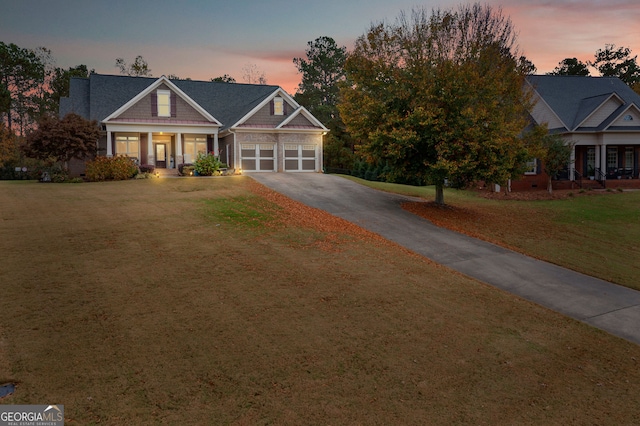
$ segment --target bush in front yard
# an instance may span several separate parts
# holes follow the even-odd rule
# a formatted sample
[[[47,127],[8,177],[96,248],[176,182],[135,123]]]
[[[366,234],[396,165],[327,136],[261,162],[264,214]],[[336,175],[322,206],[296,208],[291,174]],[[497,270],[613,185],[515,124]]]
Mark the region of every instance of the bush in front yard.
[[[206,154],[199,153],[196,160],[193,164],[195,172],[201,176],[212,176],[220,169],[221,163],[216,156],[210,153]]]
[[[153,165],[145,164],[141,164],[139,167],[140,173],[153,173],[155,169],[155,166]]]
[[[193,171],[193,165],[190,163],[184,163],[178,165],[178,171],[181,176],[187,176],[191,175],[188,173],[191,171]]]
[[[123,156],[118,156],[114,157],[98,157],[86,163],[86,178],[91,181],[122,180],[132,179],[138,172],[138,168],[130,157]]]

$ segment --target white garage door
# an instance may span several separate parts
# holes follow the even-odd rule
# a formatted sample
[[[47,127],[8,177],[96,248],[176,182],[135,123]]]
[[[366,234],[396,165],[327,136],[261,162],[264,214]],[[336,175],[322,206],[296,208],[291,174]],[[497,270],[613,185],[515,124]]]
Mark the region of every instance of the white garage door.
[[[275,151],[274,144],[241,144],[241,163],[243,171],[275,171]]]
[[[316,171],[317,159],[317,145],[287,144],[284,151],[284,171]]]

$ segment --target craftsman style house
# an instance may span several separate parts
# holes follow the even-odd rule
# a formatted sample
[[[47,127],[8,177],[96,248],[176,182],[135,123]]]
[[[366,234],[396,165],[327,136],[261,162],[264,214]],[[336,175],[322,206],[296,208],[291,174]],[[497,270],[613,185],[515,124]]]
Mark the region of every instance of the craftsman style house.
[[[532,90],[535,104],[531,116],[537,124],[546,123],[550,132],[559,134],[574,146],[572,157],[565,178],[570,182],[581,182],[585,180],[593,179],[609,186],[638,186],[640,147],[640,96],[618,78],[569,76],[528,76],[527,83]],[[545,188],[546,177],[541,176],[540,166],[532,160],[531,168],[523,179],[513,183],[514,189]]]
[[[71,78],[69,98],[60,99],[60,117],[72,111],[88,119],[97,120],[103,132],[99,142],[98,154],[107,156],[124,155],[134,158],[141,164],[149,164],[161,169],[175,169],[178,165],[194,161],[199,153],[213,152],[231,169],[260,172],[320,172],[322,168],[322,137],[329,130],[281,88],[277,86],[182,80],[170,80],[165,77],[155,78],[91,74],[89,78]]]

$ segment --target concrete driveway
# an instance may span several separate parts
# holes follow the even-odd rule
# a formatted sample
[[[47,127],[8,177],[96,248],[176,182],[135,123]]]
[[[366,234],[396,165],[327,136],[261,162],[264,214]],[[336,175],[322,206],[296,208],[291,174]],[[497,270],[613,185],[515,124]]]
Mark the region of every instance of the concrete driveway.
[[[426,220],[403,210],[400,205],[403,201],[420,199],[378,191],[337,176],[313,173],[251,173],[250,177],[270,188],[304,204],[326,211],[380,235],[430,259],[469,276],[586,323],[636,343],[640,345],[640,292],[578,273],[516,253],[489,243],[438,227]]]

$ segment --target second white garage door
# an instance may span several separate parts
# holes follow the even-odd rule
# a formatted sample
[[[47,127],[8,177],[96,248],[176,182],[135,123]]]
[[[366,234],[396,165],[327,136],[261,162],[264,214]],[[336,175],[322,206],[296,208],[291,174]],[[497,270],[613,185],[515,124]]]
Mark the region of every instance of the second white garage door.
[[[288,144],[284,146],[284,170],[289,172],[296,171],[317,171],[317,145],[292,144]]]

